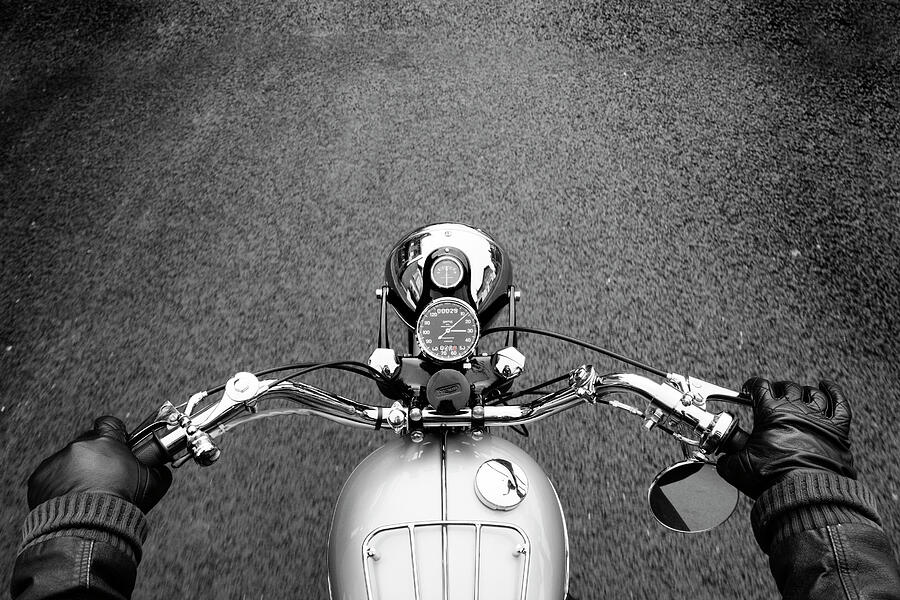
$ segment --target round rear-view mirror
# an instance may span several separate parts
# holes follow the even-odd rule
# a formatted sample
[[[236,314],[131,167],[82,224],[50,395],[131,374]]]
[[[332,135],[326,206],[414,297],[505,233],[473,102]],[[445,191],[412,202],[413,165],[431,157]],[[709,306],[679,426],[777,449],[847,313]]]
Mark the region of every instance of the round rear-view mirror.
[[[698,533],[712,529],[727,520],[735,509],[738,499],[738,491],[718,475],[714,464],[698,461],[685,461],[666,468],[658,474],[650,486],[648,497],[651,510],[657,520],[667,528],[684,533]]]

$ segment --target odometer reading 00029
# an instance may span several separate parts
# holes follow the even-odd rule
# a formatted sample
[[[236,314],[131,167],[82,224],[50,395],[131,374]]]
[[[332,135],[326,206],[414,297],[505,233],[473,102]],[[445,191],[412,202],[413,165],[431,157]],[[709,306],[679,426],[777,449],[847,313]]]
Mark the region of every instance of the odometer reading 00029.
[[[466,302],[453,298],[440,298],[428,305],[419,317],[416,328],[416,332],[420,348],[425,355],[439,362],[454,362],[467,358],[473,351],[478,341],[480,330],[476,313]]]

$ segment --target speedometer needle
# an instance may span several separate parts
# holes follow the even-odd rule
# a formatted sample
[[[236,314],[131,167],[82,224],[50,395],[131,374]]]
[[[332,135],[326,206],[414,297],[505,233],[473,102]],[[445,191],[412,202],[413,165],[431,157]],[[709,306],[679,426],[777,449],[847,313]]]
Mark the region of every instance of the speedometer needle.
[[[438,339],[443,339],[447,334],[456,331],[454,332],[458,332],[461,330],[454,330],[453,328],[457,325],[464,319],[466,318],[466,315],[464,315],[454,323],[448,328],[446,330],[443,334],[438,337]]]

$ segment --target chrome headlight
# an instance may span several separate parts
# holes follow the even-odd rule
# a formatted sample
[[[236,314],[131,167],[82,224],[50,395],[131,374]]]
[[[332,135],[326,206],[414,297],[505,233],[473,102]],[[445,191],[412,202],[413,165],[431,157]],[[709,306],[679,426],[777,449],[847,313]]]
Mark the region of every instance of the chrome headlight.
[[[440,297],[455,297],[466,302],[475,308],[483,326],[507,303],[507,290],[512,281],[512,266],[505,252],[494,239],[482,231],[459,223],[438,223],[419,228],[409,233],[391,250],[386,263],[385,275],[389,291],[388,299],[407,326],[414,327],[419,314],[429,302]]]

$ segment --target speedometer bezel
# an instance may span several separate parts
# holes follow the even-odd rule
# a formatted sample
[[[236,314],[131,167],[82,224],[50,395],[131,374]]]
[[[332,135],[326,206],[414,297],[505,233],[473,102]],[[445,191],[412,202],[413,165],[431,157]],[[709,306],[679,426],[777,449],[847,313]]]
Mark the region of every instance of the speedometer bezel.
[[[473,356],[480,338],[480,323],[476,310],[466,302],[454,297],[447,296],[438,298],[429,303],[421,312],[416,322],[415,332],[417,344],[421,353],[432,361],[443,364],[450,364],[464,361]],[[430,311],[440,304],[452,304],[460,306],[462,310],[467,312],[474,325],[475,330],[471,344],[467,346],[464,352],[456,354],[452,357],[446,357],[439,354],[425,344],[422,334],[423,322]]]

